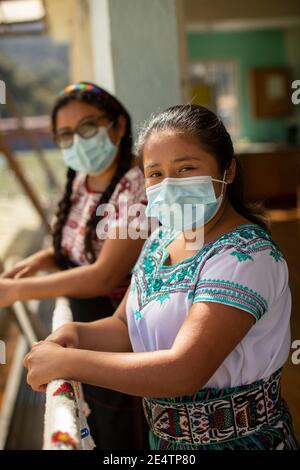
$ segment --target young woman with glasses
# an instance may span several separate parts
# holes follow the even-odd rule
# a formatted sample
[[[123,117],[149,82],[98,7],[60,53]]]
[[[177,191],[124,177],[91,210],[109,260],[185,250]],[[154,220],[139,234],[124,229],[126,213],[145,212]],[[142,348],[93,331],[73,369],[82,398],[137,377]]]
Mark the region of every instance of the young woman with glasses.
[[[127,222],[118,211],[121,198],[129,205],[146,203],[144,179],[142,171],[135,165],[132,150],[131,122],[129,114],[118,100],[101,88],[91,83],[81,82],[67,86],[58,98],[52,112],[52,127],[54,139],[62,152],[67,171],[65,191],[59,203],[53,230],[53,246],[37,253],[19,263],[11,270],[3,274],[0,280],[0,305],[8,305],[18,300],[37,299],[64,296],[69,298],[74,320],[81,322],[91,322],[111,315],[120,302],[130,283],[130,273],[138,257],[144,240],[127,237],[121,239],[103,235],[98,239],[96,231],[98,222],[105,217],[97,215],[96,208],[107,203],[116,208],[116,220],[111,221],[117,234],[118,226]],[[126,449],[143,447],[143,419],[139,400],[132,396],[84,385],[85,398],[91,410],[89,421],[91,432],[96,443],[102,449]],[[44,276],[33,277],[39,271],[59,271]],[[108,218],[108,233],[111,224]],[[117,331],[114,341],[118,341]]]

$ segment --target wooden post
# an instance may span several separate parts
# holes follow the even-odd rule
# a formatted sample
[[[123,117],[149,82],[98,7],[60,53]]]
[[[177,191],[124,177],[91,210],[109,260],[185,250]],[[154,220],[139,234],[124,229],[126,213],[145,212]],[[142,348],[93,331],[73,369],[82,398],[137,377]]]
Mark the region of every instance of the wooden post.
[[[44,152],[38,141],[36,137],[32,132],[25,128],[22,121],[22,117],[18,109],[14,99],[9,90],[6,90],[6,95],[7,107],[10,112],[10,114],[18,119],[18,128],[22,133],[25,139],[31,146],[37,154],[39,158],[37,159],[45,172],[46,173],[49,185],[52,188],[58,188],[58,184],[52,170],[44,156]]]
[[[32,203],[39,215],[44,225],[48,232],[50,232],[51,228],[49,223],[45,212],[35,192],[23,174],[22,170],[12,150],[6,141],[6,140],[0,132],[0,152],[2,152],[8,163],[22,187],[24,191]]]

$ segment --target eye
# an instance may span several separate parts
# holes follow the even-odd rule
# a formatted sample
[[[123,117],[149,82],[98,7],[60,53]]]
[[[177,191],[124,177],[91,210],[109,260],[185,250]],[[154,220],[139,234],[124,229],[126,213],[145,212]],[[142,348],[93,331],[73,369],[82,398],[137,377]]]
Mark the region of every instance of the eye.
[[[156,178],[162,176],[161,172],[157,171],[152,173],[151,173],[147,176],[150,178]]]
[[[195,168],[191,166],[184,166],[186,167],[182,167],[179,171],[180,172],[184,172],[194,170]]]
[[[77,129],[78,134],[82,137],[87,139],[94,136],[97,133],[98,129],[98,125],[96,121],[94,120],[87,120],[79,125]]]

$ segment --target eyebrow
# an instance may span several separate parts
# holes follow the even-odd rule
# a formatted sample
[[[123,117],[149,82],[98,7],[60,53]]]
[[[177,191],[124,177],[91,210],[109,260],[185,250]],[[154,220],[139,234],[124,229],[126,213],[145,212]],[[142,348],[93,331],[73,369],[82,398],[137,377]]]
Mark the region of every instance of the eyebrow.
[[[145,169],[152,168],[160,165],[158,164],[160,163],[151,162],[145,166]]]
[[[186,156],[180,156],[175,159],[174,162],[192,161],[198,161],[198,163],[200,159],[196,157]],[[152,168],[160,165],[159,163],[151,162],[145,166],[145,169]]]
[[[108,117],[104,114],[100,114],[99,116],[91,115],[84,116],[84,117],[80,119],[76,127],[85,121],[90,119],[94,119],[96,120],[101,118],[105,118]],[[57,133],[59,133],[65,131],[73,131],[73,128],[71,127],[62,127],[57,129]]]
[[[192,160],[199,161],[200,159],[196,157],[186,156],[182,156],[177,158],[173,161],[176,162],[188,161]]]

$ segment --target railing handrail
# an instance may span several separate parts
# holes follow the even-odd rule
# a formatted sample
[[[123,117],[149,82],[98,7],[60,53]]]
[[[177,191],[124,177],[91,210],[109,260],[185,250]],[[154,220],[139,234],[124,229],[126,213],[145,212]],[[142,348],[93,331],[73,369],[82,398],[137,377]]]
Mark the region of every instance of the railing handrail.
[[[88,427],[85,410],[86,406],[84,399],[81,384],[77,382],[62,379],[53,381],[47,385],[46,396],[46,407],[45,414],[43,450],[92,450],[95,446]],[[52,326],[52,332],[64,324],[73,321],[72,314],[67,299],[62,298],[57,298],[56,305],[53,315]]]

